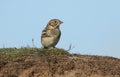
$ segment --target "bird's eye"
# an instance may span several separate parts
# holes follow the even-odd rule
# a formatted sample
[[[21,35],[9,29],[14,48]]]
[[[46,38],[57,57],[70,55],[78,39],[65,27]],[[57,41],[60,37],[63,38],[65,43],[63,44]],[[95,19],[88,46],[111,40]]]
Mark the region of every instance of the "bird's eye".
[[[55,23],[53,24],[58,25],[58,22],[56,21],[53,22]]]
[[[53,21],[56,23],[57,23],[57,21]]]

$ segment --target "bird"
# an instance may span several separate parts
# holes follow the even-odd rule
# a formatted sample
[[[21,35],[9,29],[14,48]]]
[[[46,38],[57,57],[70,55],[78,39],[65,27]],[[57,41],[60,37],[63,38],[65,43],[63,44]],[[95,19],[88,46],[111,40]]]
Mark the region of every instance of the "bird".
[[[60,25],[63,23],[61,20],[57,19],[51,19],[48,23],[45,28],[42,32],[41,37],[41,43],[43,47],[43,48],[47,49],[51,48],[55,48],[56,45],[60,39],[61,35]]]

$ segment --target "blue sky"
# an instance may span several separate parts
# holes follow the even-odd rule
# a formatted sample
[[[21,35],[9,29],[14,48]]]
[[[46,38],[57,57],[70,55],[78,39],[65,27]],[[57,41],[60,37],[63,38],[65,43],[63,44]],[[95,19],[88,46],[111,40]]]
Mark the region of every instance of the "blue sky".
[[[0,0],[0,48],[4,47],[2,46],[9,47],[17,47],[28,46],[26,45],[32,46],[32,38],[34,38],[36,47],[42,48],[41,47],[40,39],[41,33],[42,31],[50,19],[56,18],[59,19],[64,22],[61,26],[60,28],[62,32],[62,34],[61,39],[57,45],[57,47],[61,48],[68,49],[71,43],[74,48],[69,52],[74,53],[86,54],[95,55],[100,55],[111,56],[120,58],[120,0]]]

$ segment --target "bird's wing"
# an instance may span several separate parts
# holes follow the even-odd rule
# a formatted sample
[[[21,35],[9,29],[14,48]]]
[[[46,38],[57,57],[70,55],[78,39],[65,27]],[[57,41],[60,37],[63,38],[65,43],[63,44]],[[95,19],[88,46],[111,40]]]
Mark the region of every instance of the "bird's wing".
[[[47,35],[47,30],[45,28],[42,32],[42,37],[49,37],[48,33]]]

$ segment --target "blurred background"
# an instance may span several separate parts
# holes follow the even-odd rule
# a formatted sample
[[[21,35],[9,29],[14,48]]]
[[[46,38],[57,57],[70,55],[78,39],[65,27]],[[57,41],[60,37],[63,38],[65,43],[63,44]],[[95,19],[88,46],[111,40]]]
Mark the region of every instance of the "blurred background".
[[[7,47],[5,48],[12,47],[16,47],[18,48],[27,46],[32,47],[32,39],[34,39],[34,43],[36,47],[41,48],[41,43],[40,41],[41,33],[44,28],[47,24],[49,20],[54,19],[54,18],[59,19],[64,22],[61,26],[60,28],[62,32],[61,40],[59,42],[56,47],[66,49],[66,51],[69,47],[71,43],[72,49],[68,52],[73,53],[75,53],[93,55],[111,56],[115,57],[120,58],[120,0],[58,0],[8,0],[0,0],[0,48]]]

